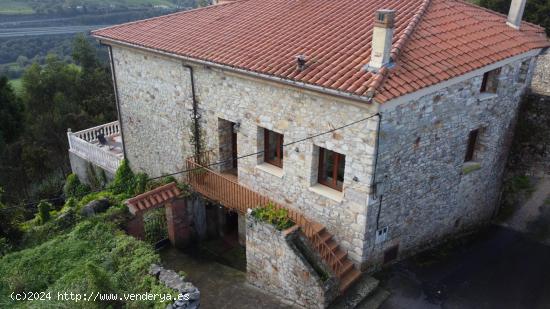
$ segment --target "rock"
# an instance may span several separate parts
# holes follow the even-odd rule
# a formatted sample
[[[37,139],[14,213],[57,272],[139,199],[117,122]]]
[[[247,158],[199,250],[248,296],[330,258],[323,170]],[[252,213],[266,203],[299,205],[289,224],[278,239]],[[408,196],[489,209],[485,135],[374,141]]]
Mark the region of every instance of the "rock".
[[[186,308],[187,309],[196,309],[200,307],[200,301],[196,300],[197,301],[190,301]]]
[[[196,309],[200,307],[200,291],[191,282],[184,282],[185,278],[174,271],[165,269],[161,266],[156,264],[152,264],[149,269],[149,274],[155,277],[166,286],[174,290],[178,291],[183,299],[179,299],[172,304],[168,305],[165,309]]]
[[[61,227],[68,227],[72,225],[75,221],[75,215],[74,210],[70,209],[68,211],[60,214],[55,220],[57,225]]]
[[[164,270],[163,267],[160,266],[156,264],[152,264],[150,267],[149,272],[149,274],[153,276],[158,280],[159,278],[160,272]]]
[[[197,288],[196,291],[195,291],[191,293],[187,293],[187,294],[189,298],[189,300],[199,300],[200,298],[200,292]]]
[[[104,212],[105,211],[110,207],[110,203],[108,199],[107,198],[103,198],[101,199],[95,200],[89,203],[82,208],[81,213],[83,216],[88,217],[92,216],[98,213]]]

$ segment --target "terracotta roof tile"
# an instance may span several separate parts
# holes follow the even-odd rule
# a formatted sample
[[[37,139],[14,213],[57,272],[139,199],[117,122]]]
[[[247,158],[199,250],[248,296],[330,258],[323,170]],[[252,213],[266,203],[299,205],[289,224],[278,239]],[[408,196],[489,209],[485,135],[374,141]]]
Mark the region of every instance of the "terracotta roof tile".
[[[505,25],[506,16],[457,0],[319,0],[299,1],[277,0],[241,0],[194,10],[186,11],[97,30],[92,33],[97,38],[116,41],[224,65],[257,73],[314,85],[360,96],[372,94],[379,103],[468,72],[494,62],[535,49],[550,46],[541,27],[523,22],[519,31]],[[362,69],[370,60],[372,32],[375,11],[383,8],[397,10],[392,56],[396,64],[392,69],[383,69],[376,75]],[[295,58],[299,53],[306,56],[308,67],[302,73],[296,69]]]
[[[126,201],[126,204],[129,208],[130,212],[134,214],[138,212],[157,207],[163,205],[168,202],[173,198],[181,194],[181,192],[177,187],[176,183],[173,182],[168,184],[154,189],[148,192],[139,195]]]

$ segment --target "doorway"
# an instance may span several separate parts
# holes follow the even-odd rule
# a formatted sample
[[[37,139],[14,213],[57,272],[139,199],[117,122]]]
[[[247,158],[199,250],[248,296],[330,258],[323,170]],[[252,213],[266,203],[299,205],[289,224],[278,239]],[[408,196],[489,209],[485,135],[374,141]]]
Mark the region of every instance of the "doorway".
[[[220,172],[230,176],[234,177],[238,176],[238,145],[238,138],[237,134],[234,129],[235,123],[218,117],[219,151],[220,161],[223,162],[220,166]]]

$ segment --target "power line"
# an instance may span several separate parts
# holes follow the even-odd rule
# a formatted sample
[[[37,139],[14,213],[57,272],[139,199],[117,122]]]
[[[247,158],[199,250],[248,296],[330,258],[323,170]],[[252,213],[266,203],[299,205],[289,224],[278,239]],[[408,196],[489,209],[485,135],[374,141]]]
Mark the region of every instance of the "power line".
[[[219,161],[202,166],[201,167],[183,170],[160,176],[149,178],[146,181],[148,182],[168,177],[186,173],[201,169],[206,167],[207,168],[239,160],[252,156],[260,155],[266,151],[262,150],[257,152],[251,153],[233,158]],[[293,141],[282,145],[282,147],[285,147],[300,143],[324,135],[349,127],[356,124],[370,119],[376,116],[380,116],[378,112],[369,116],[347,124],[332,129],[327,131],[308,136],[304,138]],[[7,207],[0,210],[14,209],[18,208],[31,206],[35,206],[42,202],[53,202],[66,199],[62,197],[57,197],[33,202],[24,204],[19,204],[19,206]],[[103,191],[104,189],[89,192],[82,196]]]

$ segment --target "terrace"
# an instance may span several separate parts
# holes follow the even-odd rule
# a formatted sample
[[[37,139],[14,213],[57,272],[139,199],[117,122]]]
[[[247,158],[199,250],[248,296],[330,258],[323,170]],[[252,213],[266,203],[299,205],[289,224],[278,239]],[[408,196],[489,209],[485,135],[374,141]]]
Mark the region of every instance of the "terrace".
[[[73,133],[69,128],[67,134],[69,145],[69,151],[87,161],[111,173],[115,173],[124,157],[119,120]]]

